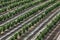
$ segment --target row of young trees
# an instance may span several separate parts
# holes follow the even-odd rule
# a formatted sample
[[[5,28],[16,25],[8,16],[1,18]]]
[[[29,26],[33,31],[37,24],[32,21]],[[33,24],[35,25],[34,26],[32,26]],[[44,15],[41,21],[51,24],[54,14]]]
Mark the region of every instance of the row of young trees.
[[[0,33],[3,32],[8,29],[19,23],[19,22],[23,21],[26,18],[37,12],[38,10],[40,10],[46,7],[46,6],[50,5],[48,4],[48,5],[45,5],[50,2],[45,3],[44,5],[39,5],[38,7],[36,7],[30,11],[25,14],[20,16],[19,17],[1,26],[0,28]],[[56,6],[55,8],[59,6]],[[44,7],[42,8],[42,7]],[[58,4],[57,4],[58,5]],[[54,7],[54,6],[53,7]]]
[[[0,7],[2,7],[7,6],[16,2],[22,1],[20,2],[26,1],[28,0],[9,0],[11,1],[3,2],[0,1]]]
[[[0,2],[5,2],[10,1],[12,0],[0,0]]]
[[[26,4],[21,7],[17,8],[13,11],[11,12],[6,13],[8,14],[2,15],[0,17],[0,21],[2,21],[6,20],[6,19],[11,17],[21,11],[29,7],[39,3],[41,1],[39,0],[29,3]]]
[[[10,4],[16,2],[14,1],[2,2],[0,0],[0,6],[1,8]]]
[[[23,4],[31,2],[33,0],[22,0],[24,1],[15,2],[11,4],[6,7],[0,9],[0,13],[4,12],[17,6],[23,5]]]
[[[36,40],[43,40],[44,36],[49,32],[50,29],[51,31],[52,26],[53,28],[55,24],[56,26],[56,24],[60,19],[60,13],[56,13],[58,14],[54,17],[53,18],[50,22],[51,23],[47,22],[49,23],[45,26],[46,28],[41,32],[40,32],[39,36],[37,36]]]

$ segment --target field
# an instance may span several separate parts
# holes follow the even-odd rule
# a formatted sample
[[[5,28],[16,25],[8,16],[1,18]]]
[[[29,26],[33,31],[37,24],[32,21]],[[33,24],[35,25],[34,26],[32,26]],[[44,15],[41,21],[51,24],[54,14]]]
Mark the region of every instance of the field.
[[[60,26],[59,28],[60,24],[60,0],[0,0],[0,40],[57,40],[57,39],[60,34]]]

